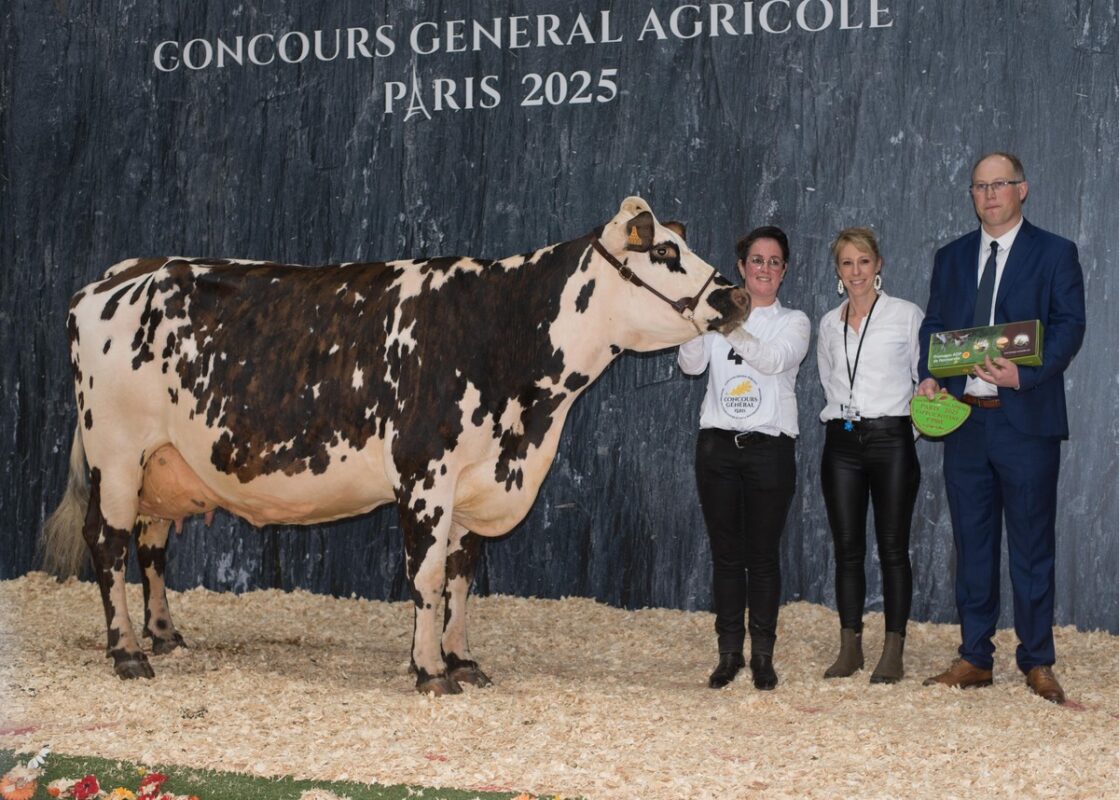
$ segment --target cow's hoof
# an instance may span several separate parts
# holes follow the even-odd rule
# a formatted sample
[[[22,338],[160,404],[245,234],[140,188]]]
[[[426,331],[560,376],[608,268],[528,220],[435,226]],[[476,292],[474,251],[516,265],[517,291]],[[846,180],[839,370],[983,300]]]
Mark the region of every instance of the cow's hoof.
[[[440,696],[454,694],[458,694],[462,692],[462,688],[455,679],[447,675],[443,675],[422,679],[418,679],[416,685],[416,690],[423,694],[429,694],[435,696]]]
[[[450,677],[459,684],[467,684],[478,687],[489,687],[493,685],[493,681],[479,668],[476,662],[465,660],[457,661],[452,668],[448,658],[449,673]]]
[[[113,654],[115,673],[122,679],[147,678],[153,678],[155,673],[144,654],[138,652],[134,653],[122,652]]]
[[[162,638],[152,637],[152,653],[155,655],[165,655],[179,648],[188,648],[181,634],[175,632],[171,638]]]

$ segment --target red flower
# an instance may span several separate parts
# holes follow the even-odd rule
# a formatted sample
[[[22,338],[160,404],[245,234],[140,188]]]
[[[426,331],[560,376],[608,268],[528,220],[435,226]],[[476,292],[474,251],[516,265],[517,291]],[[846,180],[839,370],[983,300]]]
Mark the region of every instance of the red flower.
[[[139,785],[138,794],[138,800],[148,800],[159,796],[162,785],[167,780],[167,776],[161,773],[156,773],[152,772],[144,776]]]
[[[100,787],[96,777],[93,775],[87,775],[75,784],[72,790],[72,797],[76,800],[89,800],[96,797],[100,792]]]

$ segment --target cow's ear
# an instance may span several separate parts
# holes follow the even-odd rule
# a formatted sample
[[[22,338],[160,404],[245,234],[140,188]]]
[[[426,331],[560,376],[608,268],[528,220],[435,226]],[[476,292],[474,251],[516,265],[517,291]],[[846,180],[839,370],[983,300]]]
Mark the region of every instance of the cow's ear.
[[[647,252],[652,246],[654,238],[655,222],[651,212],[645,211],[630,219],[625,225],[626,233],[626,249],[632,251]]]
[[[686,227],[684,223],[677,221],[669,221],[663,223],[664,227],[670,229],[686,241]]]

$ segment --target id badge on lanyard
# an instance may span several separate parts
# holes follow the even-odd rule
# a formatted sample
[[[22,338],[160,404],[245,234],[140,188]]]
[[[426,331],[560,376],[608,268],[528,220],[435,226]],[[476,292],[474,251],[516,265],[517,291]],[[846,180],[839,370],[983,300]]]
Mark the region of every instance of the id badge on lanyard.
[[[852,368],[847,348],[847,333],[849,326],[848,321],[850,309],[850,301],[845,311],[843,320],[844,332],[844,351],[847,362],[847,373],[849,380],[849,394],[848,403],[840,406],[842,417],[844,421],[844,430],[849,432],[854,430],[854,423],[862,419],[859,410],[854,404],[853,395],[854,385],[861,354],[862,347],[871,318],[879,298],[877,295],[863,323],[854,365]]]
[[[848,431],[852,431],[854,427],[853,423],[862,420],[861,416],[857,408],[853,402],[853,391],[849,397],[848,403],[839,405],[844,423],[844,430]]]

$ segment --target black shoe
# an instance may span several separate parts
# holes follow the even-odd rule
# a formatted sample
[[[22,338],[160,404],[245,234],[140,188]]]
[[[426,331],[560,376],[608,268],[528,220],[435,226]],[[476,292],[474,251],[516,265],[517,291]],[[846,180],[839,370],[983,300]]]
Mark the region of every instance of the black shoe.
[[[778,677],[774,669],[771,655],[755,654],[751,657],[749,666],[753,675],[754,687],[759,690],[772,690],[776,688],[778,681]]]
[[[745,660],[742,653],[729,652],[720,654],[719,663],[709,677],[708,688],[720,689],[732,682],[737,674],[745,665]]]

